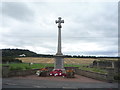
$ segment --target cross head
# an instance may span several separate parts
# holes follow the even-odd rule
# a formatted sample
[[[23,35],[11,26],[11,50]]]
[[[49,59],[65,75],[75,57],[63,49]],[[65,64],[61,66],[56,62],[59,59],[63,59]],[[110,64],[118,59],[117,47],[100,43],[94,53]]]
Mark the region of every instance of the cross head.
[[[60,20],[63,18],[59,17],[58,20],[55,21],[57,25],[58,22],[58,28],[62,28],[61,23],[64,23],[64,20]]]

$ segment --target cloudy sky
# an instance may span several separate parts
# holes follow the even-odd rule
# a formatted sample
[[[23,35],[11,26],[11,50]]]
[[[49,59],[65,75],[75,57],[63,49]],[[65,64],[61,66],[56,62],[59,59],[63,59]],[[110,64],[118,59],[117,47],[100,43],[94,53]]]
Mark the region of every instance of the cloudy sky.
[[[42,54],[55,54],[57,51],[57,38],[58,30],[57,25],[54,21],[58,19],[59,15],[65,22],[62,26],[62,50],[63,54],[74,55],[86,55],[107,56],[117,56],[118,54],[118,2],[2,2],[2,8],[1,12],[2,18],[2,24],[0,24],[0,48],[13,48],[28,49],[37,53]]]

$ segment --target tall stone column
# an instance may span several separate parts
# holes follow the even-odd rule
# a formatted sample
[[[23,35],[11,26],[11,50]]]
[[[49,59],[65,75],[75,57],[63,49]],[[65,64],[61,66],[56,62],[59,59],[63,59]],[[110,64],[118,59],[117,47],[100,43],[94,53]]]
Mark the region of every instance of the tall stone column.
[[[58,20],[55,21],[57,25],[58,22],[58,43],[57,52],[55,56],[54,54],[55,60],[54,69],[59,69],[64,70],[64,55],[62,54],[61,45],[61,27],[62,29],[61,23],[64,23],[64,20],[61,20],[61,17],[59,17]]]
[[[56,55],[63,55],[61,49],[61,28],[58,28],[58,46]]]

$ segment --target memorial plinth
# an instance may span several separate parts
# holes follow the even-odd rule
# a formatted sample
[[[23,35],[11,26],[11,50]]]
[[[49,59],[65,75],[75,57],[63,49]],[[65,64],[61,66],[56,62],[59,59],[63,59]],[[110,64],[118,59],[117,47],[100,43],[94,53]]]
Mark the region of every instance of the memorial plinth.
[[[61,27],[62,29],[61,23],[64,23],[64,20],[61,20],[61,17],[59,17],[58,20],[55,21],[57,25],[58,22],[58,43],[57,52],[55,56],[54,54],[55,61],[54,65],[54,69],[58,69],[65,70],[64,67],[64,55],[62,54],[61,47]]]
[[[58,69],[65,70],[64,67],[64,57],[66,56],[62,55],[54,55],[55,61],[54,65],[54,69]]]

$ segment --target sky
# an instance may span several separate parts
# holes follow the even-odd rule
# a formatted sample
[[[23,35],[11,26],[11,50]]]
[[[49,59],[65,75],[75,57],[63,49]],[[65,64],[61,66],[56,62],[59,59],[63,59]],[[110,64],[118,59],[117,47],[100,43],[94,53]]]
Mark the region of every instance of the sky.
[[[6,48],[28,49],[35,52],[39,54],[56,54],[57,52],[58,28],[56,22],[55,24],[55,20],[58,20],[58,17],[62,17],[62,20],[64,20],[64,23],[62,23],[62,30],[61,28],[62,36],[62,53],[66,55],[79,55],[100,56],[118,56],[118,2],[43,2],[45,1],[39,2],[30,2],[26,1],[28,2],[2,2],[0,6],[1,10],[0,9],[1,12],[0,17],[2,17],[2,21],[0,25],[0,47],[1,49]]]

